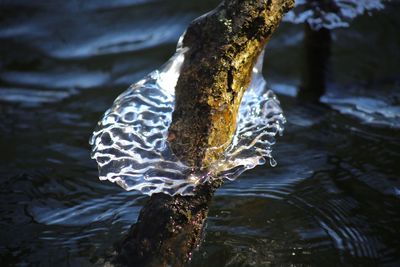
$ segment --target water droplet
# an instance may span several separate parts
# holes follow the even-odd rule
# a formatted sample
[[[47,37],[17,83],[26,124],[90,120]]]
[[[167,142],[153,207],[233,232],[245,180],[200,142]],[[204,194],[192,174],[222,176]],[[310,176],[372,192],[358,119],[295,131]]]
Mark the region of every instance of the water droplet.
[[[270,165],[273,167],[277,166],[277,164],[276,160],[272,157],[270,159]]]

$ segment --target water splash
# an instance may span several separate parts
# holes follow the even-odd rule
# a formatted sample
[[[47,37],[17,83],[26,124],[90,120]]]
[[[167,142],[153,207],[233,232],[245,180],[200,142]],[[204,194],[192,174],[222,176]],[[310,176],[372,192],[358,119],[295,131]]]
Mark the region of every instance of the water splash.
[[[167,141],[168,129],[171,123],[175,100],[174,91],[186,50],[178,47],[177,53],[164,65],[160,71],[156,70],[121,94],[99,122],[89,143],[93,146],[91,157],[98,162],[100,180],[108,180],[116,183],[127,190],[137,190],[149,195],[160,192],[171,194],[191,195],[197,185],[211,179],[218,179],[222,178],[233,180],[246,170],[265,163],[267,158],[272,166],[277,165],[271,154],[271,148],[275,141],[275,136],[282,133],[285,121],[279,102],[273,92],[267,88],[266,83],[261,74],[263,58],[262,54],[253,70],[252,81],[242,100],[239,110],[237,129],[231,143],[225,151],[222,157],[205,170],[195,171],[190,167],[181,162],[173,153]]]
[[[383,0],[337,0],[325,1],[321,3],[323,1],[309,0],[296,0],[296,4],[295,9],[287,13],[283,20],[297,24],[307,22],[315,31],[324,28],[331,29],[349,26],[349,22],[358,16],[372,11],[373,10],[380,10],[384,8]]]

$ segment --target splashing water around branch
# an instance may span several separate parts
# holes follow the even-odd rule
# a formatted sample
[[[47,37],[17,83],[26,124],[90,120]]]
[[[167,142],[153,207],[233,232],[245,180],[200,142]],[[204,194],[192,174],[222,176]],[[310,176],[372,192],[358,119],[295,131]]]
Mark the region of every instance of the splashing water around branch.
[[[260,55],[257,65],[253,69],[252,81],[242,100],[240,107],[237,128],[231,143],[225,151],[223,156],[206,169],[200,170],[194,170],[180,161],[173,153],[168,143],[168,129],[171,123],[175,99],[174,90],[185,55],[185,48],[178,47],[176,54],[159,70],[154,71],[142,80],[131,86],[117,98],[111,108],[105,113],[93,135],[90,141],[92,148],[92,158],[98,162],[100,179],[115,182],[126,190],[137,190],[148,195],[161,192],[172,195],[178,194],[185,195],[191,195],[196,186],[209,180],[222,178],[233,180],[246,170],[265,163],[265,158],[269,159],[272,166],[277,165],[271,154],[271,148],[275,141],[275,136],[282,133],[285,120],[279,102],[273,92],[267,88],[266,83],[261,74],[263,54]]]

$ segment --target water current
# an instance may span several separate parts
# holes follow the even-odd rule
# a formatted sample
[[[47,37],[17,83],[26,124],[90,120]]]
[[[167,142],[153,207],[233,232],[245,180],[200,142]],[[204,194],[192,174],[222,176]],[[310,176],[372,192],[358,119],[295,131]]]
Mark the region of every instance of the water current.
[[[189,22],[217,5],[217,0],[197,1],[172,0],[60,1],[2,0],[0,7],[0,266],[96,266],[96,262],[135,222],[147,196],[136,190],[127,191],[113,183],[99,181],[97,162],[90,158],[91,149],[88,139],[106,110],[113,106],[114,100],[132,85],[157,69],[162,73],[163,64],[174,55],[177,41]],[[190,267],[253,266],[400,266],[400,134],[400,66],[399,1],[382,1],[386,8],[371,10],[346,21],[348,26],[332,29],[332,46],[327,78],[327,89],[318,104],[297,98],[304,63],[303,50],[304,28],[301,23],[283,22],[268,45],[264,62],[263,75],[278,98],[287,121],[284,133],[273,146],[273,156],[277,163],[275,167],[265,164],[244,172],[235,181],[227,181],[217,192],[211,204],[203,244],[194,254]],[[151,97],[158,97],[157,91],[152,91]]]

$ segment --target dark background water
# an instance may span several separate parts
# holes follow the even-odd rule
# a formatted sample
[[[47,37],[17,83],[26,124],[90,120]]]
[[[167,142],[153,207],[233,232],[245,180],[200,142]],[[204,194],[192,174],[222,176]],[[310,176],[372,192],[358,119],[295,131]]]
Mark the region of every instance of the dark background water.
[[[191,20],[214,7],[218,1],[139,0],[97,1],[0,1],[0,266],[92,266],[135,221],[146,197],[134,192],[126,192],[114,184],[98,181],[96,163],[89,158],[88,139],[102,113],[110,106],[116,96],[131,84],[162,64],[173,54],[177,40]],[[211,206],[203,244],[195,253],[190,266],[400,266],[400,33],[400,7],[397,1],[391,1],[385,10],[357,17],[348,28],[334,30],[328,89],[320,104],[294,98],[304,63],[302,42],[304,35],[303,26],[283,23],[271,41],[266,54],[265,75],[277,92],[288,120],[284,134],[273,148],[278,167],[261,166],[247,172],[236,181],[227,183],[218,191]]]

